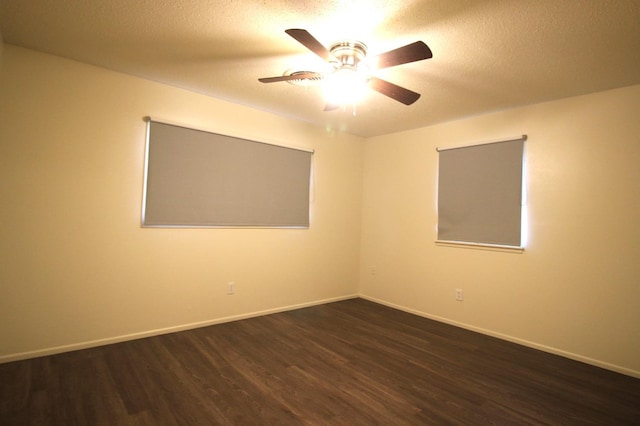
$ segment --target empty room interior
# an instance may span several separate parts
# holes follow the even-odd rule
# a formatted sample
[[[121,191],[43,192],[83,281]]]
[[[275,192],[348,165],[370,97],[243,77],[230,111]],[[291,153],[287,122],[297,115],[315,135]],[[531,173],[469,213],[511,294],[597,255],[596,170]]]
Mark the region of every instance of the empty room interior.
[[[314,343],[330,363],[340,359],[364,377],[367,368],[383,368],[389,383],[370,385],[388,397],[388,406],[347,390],[326,397],[323,385],[308,391],[326,405],[309,414],[289,399],[302,393],[282,391],[277,404],[253,399],[254,407],[227,417],[220,410],[211,424],[287,424],[357,424],[375,424],[365,413],[393,413],[399,424],[411,423],[403,402],[414,408],[415,424],[482,423],[469,417],[447,417],[424,389],[427,372],[436,370],[413,351],[438,351],[424,329],[442,325],[441,340],[480,339],[546,356],[622,382],[638,404],[640,374],[640,2],[634,0],[516,1],[493,0],[380,2],[243,1],[130,2],[125,0],[72,2],[3,0],[0,4],[0,374],[0,413],[9,424],[37,416],[62,424],[89,418],[93,424],[108,424],[96,406],[77,418],[57,407],[75,407],[73,398],[57,405],[45,391],[64,379],[47,379],[47,373],[72,376],[75,356],[78,365],[103,356],[112,367],[130,351],[116,349],[164,338],[179,339],[187,350],[193,332],[215,345],[216,330],[240,330],[225,341],[239,341],[220,354],[240,376],[256,364],[239,354],[259,340],[272,363],[259,368],[279,380],[278,347],[297,347],[285,327],[300,333],[304,323],[336,344]],[[161,137],[174,130],[183,135],[218,135],[221,144],[275,147],[301,154],[303,180],[278,174],[285,184],[246,197],[227,183],[246,176],[224,156],[230,175],[196,178],[203,193],[222,182],[211,197],[154,195],[180,178],[157,178]],[[514,238],[483,241],[486,228],[507,226],[500,212],[477,226],[480,239],[471,241],[455,231],[475,210],[445,197],[450,176],[461,177],[474,167],[455,165],[445,176],[446,155],[477,147],[496,146],[518,140],[516,179],[505,178],[516,191]],[[481,392],[459,410],[485,410],[482,419],[514,424],[559,423],[559,417],[524,417],[528,411],[510,412],[506,402],[493,412],[480,402]],[[369,358],[359,366],[355,356],[369,344],[397,360],[410,359],[416,370],[399,377]],[[127,403],[123,384],[120,400],[104,412],[140,414],[138,425],[159,423],[151,405]],[[357,77],[339,90],[343,95],[362,83],[358,99],[329,100],[321,90],[341,74]],[[230,204],[243,200],[230,219],[208,218],[220,194],[231,194]],[[282,204],[296,193],[303,200],[301,213],[292,220],[294,207]],[[622,425],[640,412],[627,407],[612,416]],[[217,408],[213,395],[184,412]],[[252,377],[266,395],[278,392],[274,383]],[[184,152],[180,146],[166,155],[169,171]],[[493,204],[494,196],[480,197],[474,189],[462,198]],[[287,374],[311,372],[286,358]],[[411,400],[390,397],[399,389],[413,389]],[[255,154],[251,170],[261,169],[267,154]],[[515,369],[527,362],[515,356],[504,361]],[[484,173],[492,174],[504,165],[500,156]],[[402,323],[417,333],[409,345]],[[102,392],[96,389],[77,396],[77,402]],[[394,347],[393,339],[406,343],[410,354]],[[213,394],[224,393],[212,384],[201,384]],[[186,357],[167,369],[186,368]],[[205,173],[218,168],[205,160]],[[150,387],[147,401],[159,398]],[[104,378],[104,388],[119,381]],[[190,214],[203,206],[203,217]]]

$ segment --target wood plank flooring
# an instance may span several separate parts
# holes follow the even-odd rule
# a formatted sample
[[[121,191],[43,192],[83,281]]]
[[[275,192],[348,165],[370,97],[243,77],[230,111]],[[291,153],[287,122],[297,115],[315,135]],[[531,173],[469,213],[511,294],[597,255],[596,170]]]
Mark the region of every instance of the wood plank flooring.
[[[397,425],[483,424],[544,425],[640,425],[640,380],[409,314],[360,299],[346,301],[134,341],[0,365],[0,425]]]

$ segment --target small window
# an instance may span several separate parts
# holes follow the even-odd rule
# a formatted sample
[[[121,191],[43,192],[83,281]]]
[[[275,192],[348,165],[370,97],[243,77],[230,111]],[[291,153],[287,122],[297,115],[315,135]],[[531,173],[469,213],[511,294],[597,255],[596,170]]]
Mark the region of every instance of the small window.
[[[291,148],[222,135],[149,120],[147,131],[147,145],[142,223],[144,227],[281,227],[308,228],[311,161],[312,151]]]
[[[523,162],[525,136],[516,139],[456,148],[439,149],[438,203],[438,242],[448,242],[453,243],[522,248]]]

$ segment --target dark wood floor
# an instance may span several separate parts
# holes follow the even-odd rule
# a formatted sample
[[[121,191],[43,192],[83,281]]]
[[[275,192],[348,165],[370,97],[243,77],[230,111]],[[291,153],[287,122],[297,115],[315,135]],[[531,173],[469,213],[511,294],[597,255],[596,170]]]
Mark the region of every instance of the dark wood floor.
[[[510,424],[607,425],[640,424],[640,380],[391,309],[359,298],[305,309],[91,349],[0,365],[0,425],[50,424],[55,425],[311,425],[371,425]]]

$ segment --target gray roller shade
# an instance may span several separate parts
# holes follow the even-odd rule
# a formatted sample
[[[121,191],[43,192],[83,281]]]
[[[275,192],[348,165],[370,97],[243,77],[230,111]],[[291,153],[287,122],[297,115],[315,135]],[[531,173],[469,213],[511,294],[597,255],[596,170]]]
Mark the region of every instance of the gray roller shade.
[[[439,149],[438,212],[438,240],[443,241],[520,247],[522,242],[521,230],[522,222],[522,193],[524,137],[520,139],[449,149]]]
[[[175,226],[198,227],[216,226],[229,227],[292,227],[305,228],[309,226],[309,202],[311,159],[312,152],[253,141],[153,121],[149,121],[143,214],[143,226]]]

